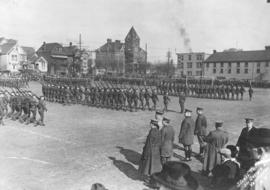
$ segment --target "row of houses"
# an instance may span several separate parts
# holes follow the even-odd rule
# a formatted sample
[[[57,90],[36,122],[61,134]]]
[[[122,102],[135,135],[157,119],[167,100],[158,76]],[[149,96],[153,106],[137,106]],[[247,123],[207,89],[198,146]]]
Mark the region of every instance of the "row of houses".
[[[145,74],[146,72],[147,52],[140,47],[140,38],[134,28],[132,26],[122,43],[120,40],[111,41],[113,40],[107,38],[107,42],[96,50],[92,51],[83,50],[70,43],[69,46],[64,46],[59,43],[49,43],[43,42],[36,52],[33,48],[20,46],[16,40],[0,38],[0,71],[17,72],[22,69],[27,68],[37,69],[38,70],[53,75],[65,75],[69,73],[75,73],[86,74],[90,72],[91,68],[95,67],[96,70],[105,70],[106,73],[129,74],[133,73],[140,74]]]
[[[231,49],[220,52],[214,50],[212,54],[207,54],[202,52],[190,53],[177,53],[177,63],[175,75],[178,77],[185,76],[196,77],[219,78],[230,79],[270,81],[270,46],[266,46],[264,50],[246,51],[234,49]]]

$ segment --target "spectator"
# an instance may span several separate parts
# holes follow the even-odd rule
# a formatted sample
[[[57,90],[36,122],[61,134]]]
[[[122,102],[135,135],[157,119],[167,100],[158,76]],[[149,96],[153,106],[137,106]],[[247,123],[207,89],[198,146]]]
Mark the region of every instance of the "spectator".
[[[191,170],[189,166],[187,164],[175,161],[168,161],[163,167],[162,171],[158,173],[154,173],[151,177],[151,181],[152,181],[154,186],[160,190],[201,190],[203,189],[199,184],[197,180],[191,175]]]

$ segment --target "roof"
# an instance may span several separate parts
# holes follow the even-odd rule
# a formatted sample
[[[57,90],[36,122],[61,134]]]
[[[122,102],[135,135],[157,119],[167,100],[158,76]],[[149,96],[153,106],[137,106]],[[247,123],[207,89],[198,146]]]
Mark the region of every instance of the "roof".
[[[4,55],[8,53],[16,44],[17,43],[5,43],[7,44],[0,45],[0,54]]]
[[[78,47],[74,45],[72,46],[63,47],[65,48],[66,55],[69,56],[74,56],[77,51],[78,51]]]
[[[49,53],[38,53],[38,57],[37,60],[41,57],[43,57],[48,63],[49,64],[67,64],[67,59],[59,58],[52,57]]]
[[[34,56],[35,52],[35,49],[31,47],[22,46],[21,48],[26,52],[27,58],[28,59],[29,59]]]
[[[61,44],[57,43],[43,43],[41,47],[36,51],[39,52],[50,52],[56,47],[62,47],[63,48]]]
[[[205,62],[241,62],[250,61],[248,62],[255,61],[253,62],[262,61],[270,61],[270,50],[259,50],[255,51],[246,51],[228,52],[217,52],[209,56],[208,59],[205,60]]]
[[[132,38],[136,38],[140,39],[138,35],[133,26],[132,26],[127,35],[125,39],[126,40],[130,35],[131,37]]]
[[[119,42],[112,42],[108,43],[108,42],[102,46],[98,49],[95,51],[100,52],[118,52],[124,47],[124,43],[122,43],[118,41]]]

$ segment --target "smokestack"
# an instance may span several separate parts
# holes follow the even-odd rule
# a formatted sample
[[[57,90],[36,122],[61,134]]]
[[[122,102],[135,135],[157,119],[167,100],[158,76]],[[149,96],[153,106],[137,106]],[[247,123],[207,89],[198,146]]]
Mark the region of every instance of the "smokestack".
[[[70,42],[69,44],[70,48],[72,46],[72,42]]]
[[[218,51],[215,50],[213,50],[213,54],[214,54]]]

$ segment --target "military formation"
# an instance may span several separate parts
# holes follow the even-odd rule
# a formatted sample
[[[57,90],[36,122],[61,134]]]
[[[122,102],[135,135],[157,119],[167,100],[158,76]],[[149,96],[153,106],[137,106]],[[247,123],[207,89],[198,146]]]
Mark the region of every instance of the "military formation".
[[[243,100],[244,94],[246,90],[245,90],[244,86],[232,85],[211,85],[203,84],[205,85],[193,84],[186,84],[172,83],[168,82],[166,83],[162,83],[159,85],[157,87],[159,94],[165,94],[168,92],[169,95],[174,96],[178,96],[180,92],[184,92],[185,96],[191,97],[202,98],[220,99],[233,100]]]
[[[47,111],[46,105],[44,101],[44,97],[43,96],[39,97],[30,91],[20,90],[18,89],[14,90],[14,88],[11,92],[8,90],[0,90],[0,116],[1,114],[0,121],[1,119],[0,124],[4,125],[3,119],[10,119],[14,121],[17,121],[26,125],[31,124],[35,126],[44,126],[44,112]],[[38,119],[37,113],[39,114],[39,118]]]
[[[28,84],[29,80],[25,77],[4,77],[0,78],[0,86],[3,87],[15,88],[19,88],[28,87]]]
[[[156,110],[157,102],[159,101],[156,89],[153,89],[149,87],[123,87],[111,86],[109,87],[93,85],[95,86],[87,86],[59,85],[55,85],[47,83],[42,84],[42,91],[47,101],[60,103],[64,105],[76,104],[80,104],[100,108],[106,108],[111,109],[129,111],[146,110]]]

